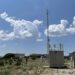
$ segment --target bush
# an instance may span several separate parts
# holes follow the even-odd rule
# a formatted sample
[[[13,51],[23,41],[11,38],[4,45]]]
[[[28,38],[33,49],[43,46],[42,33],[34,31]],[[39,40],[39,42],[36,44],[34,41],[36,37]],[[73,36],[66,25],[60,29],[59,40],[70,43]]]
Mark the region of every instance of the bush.
[[[10,53],[6,54],[3,58],[14,58],[16,56],[14,55],[15,54]]]
[[[22,59],[18,58],[16,61],[16,65],[19,66],[21,65],[22,61]]]
[[[0,66],[4,66],[4,61],[2,59],[0,62]]]

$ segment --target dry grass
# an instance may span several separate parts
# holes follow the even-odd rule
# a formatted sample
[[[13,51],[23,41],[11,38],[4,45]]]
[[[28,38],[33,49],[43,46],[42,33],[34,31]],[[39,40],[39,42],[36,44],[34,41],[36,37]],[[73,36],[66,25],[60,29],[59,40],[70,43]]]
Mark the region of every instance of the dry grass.
[[[25,59],[23,58],[21,62],[19,61],[13,61],[12,59],[13,63],[11,62],[13,64],[9,64],[10,62],[4,64],[4,66],[0,66],[0,75],[40,75],[44,70],[43,66],[46,65],[48,65],[45,59],[41,59],[43,60],[39,59],[35,60],[29,59],[27,65]]]
[[[75,75],[75,69],[51,69],[47,67],[42,67],[44,66],[48,66],[47,60],[45,59],[37,59],[35,60],[29,59],[27,65],[24,57],[21,62],[17,61],[13,61],[12,59],[13,63],[11,64],[9,64],[9,62],[4,64],[4,66],[0,66],[0,75]],[[18,64],[18,62],[19,62],[19,63]],[[16,65],[16,63],[17,63],[17,64]]]

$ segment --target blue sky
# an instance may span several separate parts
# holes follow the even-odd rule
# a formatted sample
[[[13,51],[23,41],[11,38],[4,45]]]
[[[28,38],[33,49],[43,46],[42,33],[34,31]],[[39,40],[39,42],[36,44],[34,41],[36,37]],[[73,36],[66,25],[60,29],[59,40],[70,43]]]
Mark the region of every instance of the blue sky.
[[[57,44],[61,43],[65,46],[64,47],[65,54],[74,50],[75,50],[75,18],[75,0],[5,0],[0,0],[0,55],[4,55],[4,54],[12,52],[13,53],[24,53],[28,54],[33,53],[45,53],[47,52],[46,45],[46,33],[45,35],[46,27],[46,9],[48,9],[49,13],[49,31],[52,45],[53,44]]]

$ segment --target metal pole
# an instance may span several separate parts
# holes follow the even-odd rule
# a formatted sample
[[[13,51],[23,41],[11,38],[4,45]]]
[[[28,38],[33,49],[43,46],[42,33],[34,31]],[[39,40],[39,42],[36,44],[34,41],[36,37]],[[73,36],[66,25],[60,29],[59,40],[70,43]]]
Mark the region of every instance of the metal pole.
[[[50,57],[49,59],[50,55],[49,53],[50,47],[51,47],[49,43],[50,43],[49,32],[48,27],[49,29],[49,19],[48,14],[49,16],[48,12],[48,8],[46,13],[47,17],[47,55],[49,66],[50,68]]]
[[[48,15],[48,8],[47,10],[47,14],[46,12],[47,16],[47,53],[49,53],[50,46],[49,41],[50,43],[49,34],[48,28],[49,26],[49,21],[48,17],[49,13]]]

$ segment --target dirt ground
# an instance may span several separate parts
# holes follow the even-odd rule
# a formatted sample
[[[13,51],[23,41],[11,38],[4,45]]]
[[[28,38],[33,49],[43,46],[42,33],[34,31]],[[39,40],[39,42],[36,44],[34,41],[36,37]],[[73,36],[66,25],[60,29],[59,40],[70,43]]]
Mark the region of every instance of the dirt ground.
[[[75,75],[75,69],[45,69],[45,71],[40,75]]]

